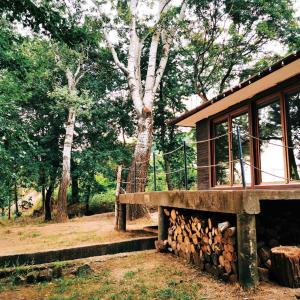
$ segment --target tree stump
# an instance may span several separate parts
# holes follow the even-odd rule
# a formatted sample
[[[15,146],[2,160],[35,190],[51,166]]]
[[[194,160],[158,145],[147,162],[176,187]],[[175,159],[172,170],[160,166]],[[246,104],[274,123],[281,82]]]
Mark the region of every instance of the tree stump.
[[[282,246],[280,247],[276,247],[271,250],[271,273],[274,278],[281,284],[288,287],[295,288],[300,288],[300,248],[296,247],[286,246]]]

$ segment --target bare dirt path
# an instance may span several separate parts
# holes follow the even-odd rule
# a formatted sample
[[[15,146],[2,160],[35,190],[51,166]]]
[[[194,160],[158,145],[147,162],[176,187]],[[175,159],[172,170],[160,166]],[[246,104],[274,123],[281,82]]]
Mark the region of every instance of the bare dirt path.
[[[113,241],[118,241],[135,237],[145,236],[145,234],[137,231],[148,225],[154,225],[154,220],[143,219],[133,222],[129,222],[127,227],[129,231],[125,233],[121,233],[114,231],[114,215],[110,213],[96,215],[77,218],[72,219],[66,223],[62,223],[18,224],[0,224],[0,255],[7,255],[25,253],[47,250],[58,249],[76,246],[81,246],[90,245]]]

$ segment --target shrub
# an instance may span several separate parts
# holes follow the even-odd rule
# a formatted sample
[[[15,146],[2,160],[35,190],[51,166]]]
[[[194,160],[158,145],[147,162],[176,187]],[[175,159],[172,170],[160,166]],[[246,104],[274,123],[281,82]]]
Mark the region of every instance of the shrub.
[[[115,195],[115,194],[114,190],[108,190],[107,192],[103,193],[96,194],[90,198],[90,209],[91,213],[108,212],[114,211]]]

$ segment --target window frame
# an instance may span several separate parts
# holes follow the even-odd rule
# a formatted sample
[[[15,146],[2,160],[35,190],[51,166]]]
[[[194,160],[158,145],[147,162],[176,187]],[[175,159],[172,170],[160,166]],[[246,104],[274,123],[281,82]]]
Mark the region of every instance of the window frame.
[[[248,118],[249,134],[253,135],[252,134],[252,122],[251,124],[252,116],[250,107],[250,103],[248,103],[227,113],[220,116],[211,120],[211,137],[214,137],[215,129],[215,125],[222,123],[226,121],[228,124],[228,149],[229,153],[228,155],[230,164],[229,165],[229,176],[230,182],[229,184],[217,185],[216,182],[216,168],[214,165],[216,164],[215,149],[216,149],[215,140],[212,140],[210,144],[211,152],[211,161],[213,166],[211,168],[211,187],[217,188],[240,187],[243,185],[239,184],[234,184],[234,175],[233,164],[232,159],[233,161],[232,142],[232,119],[241,115],[248,113]],[[250,164],[253,164],[252,139],[249,139],[250,155]],[[250,168],[251,182],[247,184],[247,188],[248,187],[252,186],[253,179],[253,175],[252,168]]]
[[[288,141],[287,134],[288,136],[287,129],[287,120],[286,101],[286,97],[288,94],[297,93],[297,91],[300,95],[300,84],[296,84],[296,85],[287,88],[280,92],[281,102],[282,100],[282,105],[284,113],[283,118],[283,123],[285,127],[285,135],[284,144],[286,148],[285,149],[286,170],[287,183],[285,184],[294,185],[298,185],[300,184],[300,180],[291,180],[290,177],[290,173],[289,156],[288,145]]]
[[[259,125],[258,110],[263,107],[267,106],[277,101],[279,102],[280,112],[280,117],[281,133],[283,145],[284,147],[286,144],[286,133],[284,121],[285,112],[281,95],[280,92],[258,100],[255,103],[255,113],[256,111],[255,118],[255,137],[259,137]],[[274,181],[270,182],[266,182],[262,181],[262,173],[260,170],[256,169],[257,170],[256,174],[257,178],[257,185],[261,186],[261,185],[265,186],[270,185],[287,184],[287,180],[281,180],[274,177]],[[257,156],[255,167],[261,169],[261,160],[259,140],[255,139],[256,144],[256,151],[255,155]],[[286,153],[285,155],[286,149],[282,147],[282,153],[284,172],[284,177],[287,178],[287,168]]]
[[[300,83],[298,83],[293,85],[272,93],[264,97],[253,100],[249,99],[245,101],[246,103],[227,111],[223,114],[221,113],[209,119],[210,127],[210,138],[214,139],[215,125],[225,121],[228,122],[228,136],[229,161],[232,161],[232,119],[244,113],[248,113],[249,127],[249,134],[255,137],[258,137],[259,130],[258,109],[263,106],[279,100],[280,110],[280,117],[283,146],[283,152],[284,176],[286,179],[281,181],[277,181],[276,178],[271,182],[263,182],[260,170],[255,168],[260,168],[260,153],[259,140],[250,138],[249,143],[250,148],[251,182],[247,184],[246,188],[265,189],[279,187],[282,189],[289,188],[300,188],[300,181],[292,180],[290,178],[290,169],[288,155],[287,123],[286,98],[287,95],[293,93],[300,92]],[[211,167],[209,172],[210,182],[210,187],[214,189],[242,189],[242,184],[233,184],[233,161],[230,164],[230,184],[224,185],[216,185],[216,167]],[[211,154],[209,158],[211,165],[215,165],[215,142],[213,139],[209,144]]]

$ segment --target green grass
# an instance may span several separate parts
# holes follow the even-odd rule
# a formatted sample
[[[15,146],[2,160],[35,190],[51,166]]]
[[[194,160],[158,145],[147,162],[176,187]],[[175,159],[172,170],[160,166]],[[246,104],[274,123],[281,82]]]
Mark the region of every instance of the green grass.
[[[76,278],[62,278],[64,279],[60,279],[56,280],[56,285],[55,292],[59,293],[57,294],[62,294],[66,292],[71,286],[75,285],[75,283],[79,280]]]
[[[145,259],[144,255],[134,257],[133,261],[122,257],[119,261],[108,261],[108,263],[99,263],[91,266],[94,272],[78,276],[72,275],[74,267],[64,265],[64,262],[59,262],[54,265],[63,267],[68,274],[64,277],[59,279],[53,279],[52,282],[31,285],[30,288],[36,291],[37,295],[49,300],[75,300],[88,299],[95,300],[100,299],[131,300],[150,300],[154,299],[163,300],[195,300],[204,299],[202,295],[202,287],[200,283],[189,280],[186,272],[179,268],[175,268],[171,265],[162,264],[151,267],[145,267],[141,262]],[[4,281],[0,280],[0,291],[17,288],[11,283],[7,285],[8,279],[5,284]],[[17,285],[18,292],[26,293],[26,288],[21,285]],[[135,265],[140,267],[131,269]],[[9,281],[14,282],[10,278]]]
[[[129,271],[124,274],[124,279],[131,279],[135,276],[137,272],[131,271]]]

